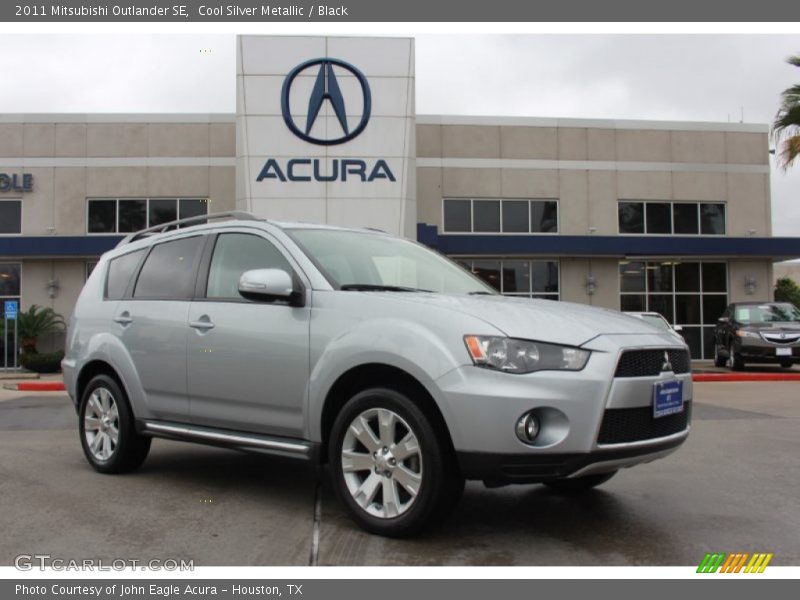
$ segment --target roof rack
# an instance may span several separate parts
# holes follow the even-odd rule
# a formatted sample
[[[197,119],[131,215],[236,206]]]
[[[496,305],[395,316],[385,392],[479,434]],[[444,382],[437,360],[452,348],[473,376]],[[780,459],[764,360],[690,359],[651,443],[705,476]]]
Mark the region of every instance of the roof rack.
[[[204,222],[212,220],[228,218],[239,220],[258,221],[262,219],[248,212],[240,211],[230,211],[189,217],[168,222],[137,231],[126,236],[118,245],[119,247],[133,242],[149,235],[165,232],[172,228],[176,228],[182,225]]]

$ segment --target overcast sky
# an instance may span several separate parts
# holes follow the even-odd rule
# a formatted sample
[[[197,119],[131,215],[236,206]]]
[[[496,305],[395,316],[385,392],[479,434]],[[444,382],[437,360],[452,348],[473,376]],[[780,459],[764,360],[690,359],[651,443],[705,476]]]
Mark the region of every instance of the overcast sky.
[[[416,37],[417,112],[423,114],[454,114],[723,121],[768,123],[773,119],[782,89],[800,81],[800,70],[784,63],[787,56],[800,53],[800,36],[751,35],[687,35],[425,35]],[[235,112],[235,37],[231,35],[52,35],[4,35],[0,36],[0,71],[5,75],[0,91],[0,112]],[[787,174],[773,168],[773,235],[800,236],[800,164]]]

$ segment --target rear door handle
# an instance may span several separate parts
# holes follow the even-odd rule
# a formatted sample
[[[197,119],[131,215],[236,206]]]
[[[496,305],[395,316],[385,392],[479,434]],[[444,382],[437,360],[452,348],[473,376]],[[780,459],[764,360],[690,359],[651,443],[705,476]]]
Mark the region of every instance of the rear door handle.
[[[119,315],[112,320],[117,323],[124,326],[131,324],[133,320],[128,311],[124,311]]]
[[[189,324],[190,327],[203,331],[209,330],[214,328],[215,326],[210,320],[208,316],[205,315],[196,321],[190,321]]]

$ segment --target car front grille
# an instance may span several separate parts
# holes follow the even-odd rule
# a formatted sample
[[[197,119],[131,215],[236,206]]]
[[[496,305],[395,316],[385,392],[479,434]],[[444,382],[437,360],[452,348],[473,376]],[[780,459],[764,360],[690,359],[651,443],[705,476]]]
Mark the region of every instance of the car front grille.
[[[685,401],[683,412],[654,419],[652,406],[631,408],[609,409],[605,411],[597,442],[599,444],[614,444],[640,441],[668,436],[683,431],[687,428],[691,418],[691,401]]]
[[[774,333],[760,332],[763,339],[769,342],[779,344],[793,344],[800,341],[800,333],[792,331],[793,332],[784,332]]]
[[[653,376],[658,376],[662,371],[665,361],[665,351],[668,357],[674,373],[681,374],[690,373],[690,360],[688,351],[680,349],[648,349],[644,350],[629,350],[622,353],[615,372],[615,377],[622,378]]]

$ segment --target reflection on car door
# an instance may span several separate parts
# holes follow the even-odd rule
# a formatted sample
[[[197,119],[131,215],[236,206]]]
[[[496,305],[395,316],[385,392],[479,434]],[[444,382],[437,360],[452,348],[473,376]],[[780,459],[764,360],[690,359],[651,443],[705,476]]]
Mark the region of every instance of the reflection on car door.
[[[115,326],[134,363],[146,396],[147,407],[155,419],[185,421],[188,416],[188,401],[186,385],[186,370],[187,318],[205,236],[196,235],[154,245],[144,263],[133,287],[132,295],[119,301],[114,317]]]
[[[279,268],[295,275],[296,271],[275,244],[258,233],[229,232],[216,236],[204,287],[189,310],[188,370],[191,422],[200,425],[292,437],[303,437],[303,408],[309,371],[309,340],[310,306],[294,307],[282,302],[253,302],[245,300],[238,294],[238,282],[242,273],[250,269]],[[205,273],[201,273],[200,288]]]

